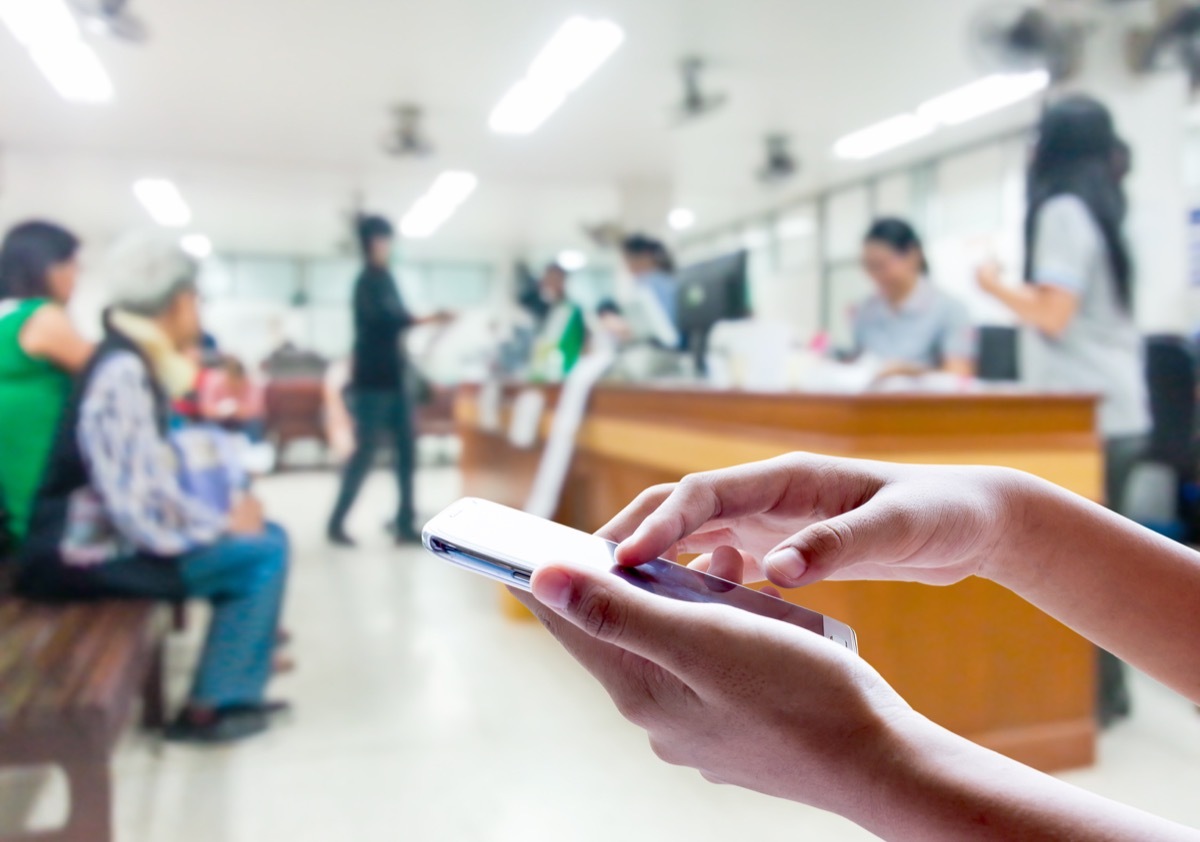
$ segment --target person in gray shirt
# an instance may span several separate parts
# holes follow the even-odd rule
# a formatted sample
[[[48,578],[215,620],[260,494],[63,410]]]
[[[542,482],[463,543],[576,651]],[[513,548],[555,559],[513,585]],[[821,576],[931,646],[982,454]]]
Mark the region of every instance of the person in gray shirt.
[[[1133,265],[1122,233],[1126,206],[1121,180],[1129,165],[1128,150],[1118,138],[1110,113],[1100,102],[1084,96],[1068,96],[1045,111],[1030,169],[1026,237],[1025,285],[1006,286],[996,265],[980,267],[979,286],[1008,306],[1025,326],[1022,345],[1023,380],[1042,390],[1094,392],[1102,396],[1098,424],[1106,445],[1106,490],[1108,507],[1120,513],[1128,477],[1144,450],[1151,425],[1142,341],[1131,315]],[[1129,703],[1119,662],[1110,656],[1101,659],[1101,719],[1107,721],[1128,713]]]
[[[1030,385],[1047,390],[1096,392],[1102,396],[1098,424],[1111,458],[1107,467],[1108,507],[1120,511],[1131,460],[1151,427],[1142,342],[1131,313],[1133,269],[1122,231],[1126,207],[1120,181],[1122,162],[1127,160],[1106,107],[1089,97],[1071,96],[1050,107],[1043,118],[1030,173],[1026,241],[1025,285],[1014,287],[1004,283],[995,264],[979,268],[979,285],[1009,307],[1026,327],[1022,348],[1023,377]]]
[[[872,356],[884,363],[880,377],[920,374],[931,371],[943,371],[967,377],[974,375],[976,348],[975,332],[966,308],[961,302],[936,287],[928,277],[929,268],[920,239],[910,224],[898,218],[883,218],[874,222],[864,239],[862,264],[878,291],[859,306],[853,316],[855,354]]]

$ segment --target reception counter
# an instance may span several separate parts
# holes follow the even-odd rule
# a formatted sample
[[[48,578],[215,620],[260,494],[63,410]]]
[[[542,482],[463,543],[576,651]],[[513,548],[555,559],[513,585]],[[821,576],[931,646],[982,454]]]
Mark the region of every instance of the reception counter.
[[[822,396],[760,394],[602,386],[593,394],[556,518],[564,523],[591,532],[646,487],[696,472],[769,457],[793,450],[905,462],[1003,465],[1029,471],[1094,500],[1101,498],[1103,463],[1095,426],[1095,400],[1081,396],[1012,394]],[[972,580],[944,589],[901,583],[825,582],[789,593],[788,598],[846,622],[857,630],[861,653],[917,710],[957,733],[1039,768],[1053,770],[1087,765],[1094,761],[1094,652],[1088,643],[1035,608],[987,581]],[[518,507],[524,505],[540,455],[539,443],[525,450],[512,445],[504,430],[515,389],[505,389],[499,406],[481,410],[479,387],[462,387],[456,398],[455,415],[462,438],[465,493]],[[548,431],[559,391],[547,386],[541,432]]]

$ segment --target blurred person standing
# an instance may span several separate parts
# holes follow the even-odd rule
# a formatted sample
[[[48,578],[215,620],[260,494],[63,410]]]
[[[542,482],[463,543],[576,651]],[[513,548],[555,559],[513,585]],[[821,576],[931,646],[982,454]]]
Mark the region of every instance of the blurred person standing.
[[[19,544],[26,534],[29,517],[64,406],[69,398],[72,375],[82,369],[93,352],[93,345],[77,333],[65,309],[77,285],[79,240],[69,231],[51,222],[33,221],[17,225],[9,231],[0,247],[0,514],[7,543]]]
[[[416,430],[407,374],[406,330],[421,324],[446,322],[449,318],[443,314],[418,319],[405,307],[390,267],[393,255],[394,229],[389,221],[377,215],[360,218],[357,233],[365,264],[356,281],[353,296],[354,340],[348,402],[355,426],[355,449],[344,466],[339,494],[327,526],[327,537],[334,545],[352,547],[355,543],[345,530],[345,521],[372,467],[380,437],[386,436],[393,451],[399,499],[392,530],[398,542],[419,541],[420,535],[414,523],[415,513],[414,487]]]
[[[1107,107],[1090,97],[1075,95],[1051,105],[1043,115],[1029,169],[1023,286],[1005,285],[998,266],[990,263],[977,270],[980,287],[1009,307],[1024,326],[1022,353],[1023,378],[1038,389],[1100,393],[1099,427],[1105,443],[1108,508],[1122,512],[1127,481],[1138,458],[1144,453],[1151,424],[1142,339],[1132,317],[1134,271],[1123,229],[1127,207],[1121,180],[1129,167],[1129,151],[1119,139]],[[1130,705],[1123,669],[1116,659],[1106,655],[1101,658],[1101,719],[1105,722],[1128,714]]]
[[[873,356],[884,364],[880,377],[914,375],[939,371],[966,377],[972,376],[975,370],[976,340],[966,307],[961,302],[938,288],[929,276],[929,267],[920,238],[909,222],[896,218],[880,218],[872,224],[863,240],[862,265],[878,291],[857,308],[853,318],[855,354]]]
[[[587,332],[581,308],[567,298],[567,272],[555,262],[547,266],[539,283],[540,298],[548,309],[542,318],[533,350],[533,372],[535,377],[555,382],[560,380],[571,371],[581,355],[587,338]]]
[[[199,340],[198,268],[172,238],[155,235],[125,240],[110,253],[105,270],[111,304],[104,317],[105,334],[64,411],[20,557],[19,589],[29,597],[59,600],[128,597],[174,600],[205,597],[213,607],[208,633],[186,705],[166,731],[168,739],[209,743],[233,741],[262,731],[282,705],[265,701],[265,687],[270,678],[288,568],[288,539],[280,527],[265,522],[260,503],[248,494],[231,492],[225,509],[184,489],[180,479],[183,466],[168,437],[169,399],[194,383],[195,365],[184,353]]]
[[[665,349],[682,350],[683,338],[678,326],[679,312],[679,284],[674,275],[675,269],[674,261],[665,245],[660,241],[641,234],[628,236],[622,243],[622,251],[626,268],[634,280],[635,288],[634,298],[627,309],[627,317],[633,328],[636,338],[653,340]]]

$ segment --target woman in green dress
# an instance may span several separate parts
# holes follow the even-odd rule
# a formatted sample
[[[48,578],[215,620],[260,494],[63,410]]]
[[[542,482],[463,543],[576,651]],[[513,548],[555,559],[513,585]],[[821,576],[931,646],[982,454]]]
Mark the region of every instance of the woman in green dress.
[[[77,282],[79,239],[69,231],[52,223],[36,221],[19,224],[9,231],[0,247],[0,544],[21,541],[27,529],[29,515],[71,385],[72,375],[80,370],[91,356],[93,346],[76,331],[65,310]]]

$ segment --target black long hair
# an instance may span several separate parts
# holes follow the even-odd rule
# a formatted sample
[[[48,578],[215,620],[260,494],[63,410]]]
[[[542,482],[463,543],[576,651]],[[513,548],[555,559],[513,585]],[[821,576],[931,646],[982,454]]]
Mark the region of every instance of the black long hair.
[[[659,271],[668,274],[674,273],[676,267],[673,257],[665,244],[661,241],[643,234],[632,234],[624,239],[622,243],[622,252],[628,256],[645,256],[652,259]]]
[[[1117,136],[1111,114],[1098,100],[1082,95],[1073,95],[1054,103],[1043,114],[1028,177],[1025,229],[1025,276],[1028,282],[1036,283],[1033,273],[1037,242],[1037,220],[1043,205],[1052,198],[1063,195],[1075,195],[1085,204],[1102,233],[1119,303],[1127,311],[1132,307],[1133,263],[1122,231],[1128,206],[1121,181],[1129,166],[1129,149]]]
[[[922,242],[914,227],[906,221],[897,217],[884,217],[875,220],[864,237],[864,244],[873,242],[885,245],[898,253],[908,255],[915,251],[919,254],[921,272],[929,275],[930,269]]]
[[[0,299],[12,298],[21,299],[49,297],[48,272],[54,265],[71,259],[79,252],[80,240],[68,230],[56,224],[43,221],[29,221],[15,226],[9,230],[0,248]]]

